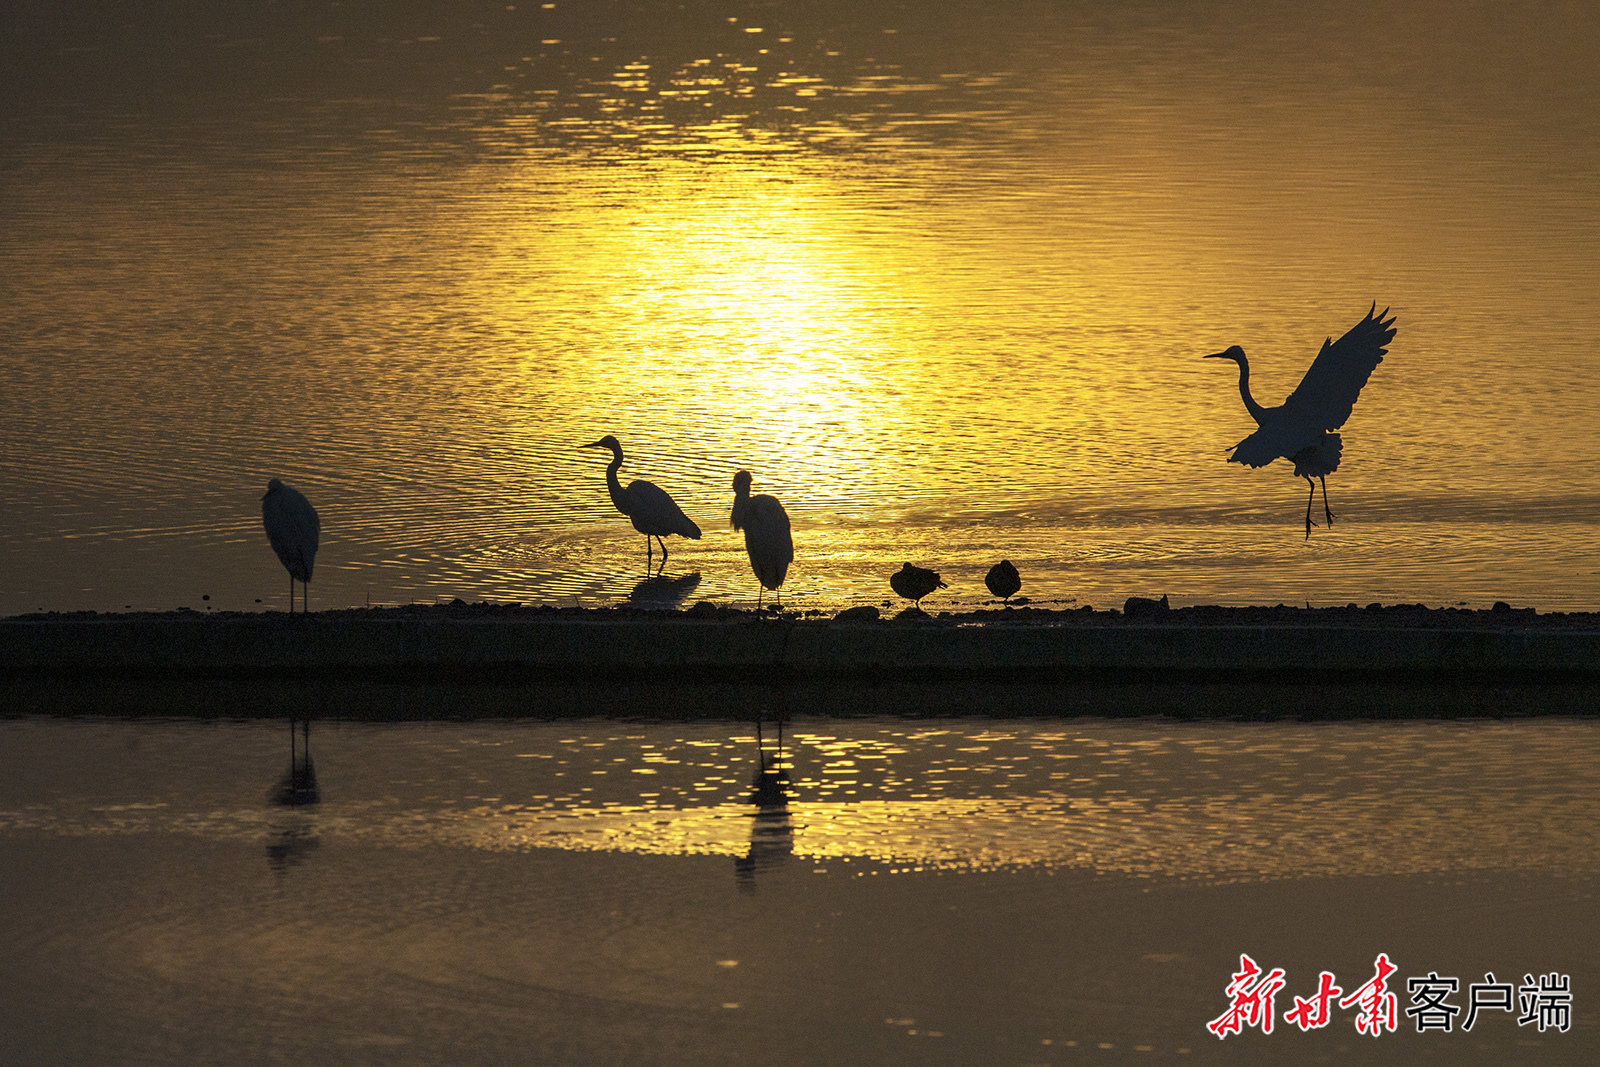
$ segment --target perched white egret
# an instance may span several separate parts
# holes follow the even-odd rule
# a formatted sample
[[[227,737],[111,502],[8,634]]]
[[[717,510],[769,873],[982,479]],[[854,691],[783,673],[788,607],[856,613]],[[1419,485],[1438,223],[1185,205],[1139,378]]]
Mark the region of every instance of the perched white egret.
[[[302,493],[274,478],[268,482],[267,492],[262,499],[263,524],[272,547],[290,576],[290,612],[293,613],[294,582],[297,578],[302,583],[305,596],[304,610],[308,610],[308,584],[312,577],[314,561],[320,537],[320,521],[316,510]]]
[[[889,580],[892,588],[898,595],[912,600],[920,610],[920,599],[940,588],[946,588],[948,584],[942,581],[937,571],[916,567],[906,561],[903,566],[902,570],[890,576]]]
[[[1322,484],[1326,520],[1331,527],[1334,517],[1328,504],[1325,477],[1339,467],[1343,441],[1335,431],[1346,422],[1360,393],[1396,332],[1387,311],[1375,314],[1375,301],[1366,317],[1335,342],[1329,337],[1297,388],[1279,407],[1263,407],[1251,397],[1248,360],[1240,345],[1205,357],[1235,360],[1239,367],[1239,390],[1245,406],[1260,428],[1235,446],[1230,461],[1256,468],[1282,457],[1294,462],[1294,474],[1307,480],[1310,490],[1305,521],[1307,539],[1312,528],[1311,509],[1316,493],[1315,476]]]
[[[748,471],[739,470],[734,478],[735,500],[730,517],[732,529],[743,530],[747,554],[753,571],[759,582],[758,597],[758,612],[764,590],[770,589],[777,594],[785,579],[787,570],[794,557],[790,521],[781,502],[771,495],[750,496],[752,477]]]
[[[1020,574],[1014,565],[1008,560],[1001,560],[988,571],[985,577],[985,583],[992,595],[1002,597],[1008,604],[1010,596],[1018,592],[1021,586]]]
[[[668,493],[649,481],[635,479],[625,489],[621,486],[617,473],[624,460],[622,448],[615,436],[607,435],[599,440],[581,447],[610,449],[613,457],[607,469],[607,483],[612,501],[619,511],[629,517],[634,528],[646,536],[647,556],[647,572],[651,565],[652,554],[651,537],[655,537],[662,547],[663,570],[669,553],[662,537],[675,534],[692,539],[701,539],[701,530],[684,513]]]

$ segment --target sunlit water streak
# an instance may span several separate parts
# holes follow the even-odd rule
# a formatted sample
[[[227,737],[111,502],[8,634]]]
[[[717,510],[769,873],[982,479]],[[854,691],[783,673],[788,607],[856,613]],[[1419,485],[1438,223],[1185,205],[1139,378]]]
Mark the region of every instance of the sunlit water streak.
[[[906,871],[1057,868],[1214,881],[1515,870],[1589,877],[1596,873],[1595,835],[1600,832],[1600,740],[1594,723],[1559,721],[1505,723],[1227,724],[834,723],[790,725],[780,755],[774,726],[766,727],[763,748],[745,727],[582,724],[316,725],[311,741],[323,795],[303,832],[344,847],[391,848],[550,849],[674,855],[746,856],[763,827],[782,826],[785,858]],[[12,770],[0,810],[0,834],[58,837],[161,834],[231,841],[268,841],[285,814],[269,802],[285,731],[283,723],[212,726],[24,720],[3,724]],[[761,766],[784,772],[784,789],[761,800],[753,791]]]
[[[704,541],[674,546],[674,574],[701,573],[695,597],[754,597],[738,538],[725,527],[733,471],[746,467],[796,518],[797,559],[785,591],[795,605],[828,609],[887,596],[884,576],[909,559],[955,577],[946,605],[983,598],[979,577],[1001,555],[1018,562],[1029,597],[1113,605],[1132,594],[1227,602],[1524,601],[1546,608],[1600,608],[1599,470],[1599,102],[1588,9],[1544,9],[1515,20],[1419,5],[1399,14],[1334,3],[1240,21],[1127,5],[1019,5],[1002,13],[949,3],[910,22],[840,6],[661,11],[491,5],[473,13],[321,11],[243,24],[237,12],[108,31],[42,18],[8,47],[0,268],[0,488],[5,508],[0,610],[280,606],[281,575],[258,529],[257,500],[272,475],[305,489],[324,514],[313,607],[456,597],[614,603],[644,578],[639,539],[609,507],[601,457],[576,446],[613,431],[629,451],[623,476],[657,480],[701,523]],[[1300,540],[1301,489],[1279,465],[1251,473],[1223,461],[1250,426],[1227,373],[1197,357],[1237,341],[1252,354],[1258,399],[1289,393],[1323,338],[1353,324],[1371,300],[1393,305],[1400,332],[1345,429],[1345,463],[1330,484],[1338,525]]]

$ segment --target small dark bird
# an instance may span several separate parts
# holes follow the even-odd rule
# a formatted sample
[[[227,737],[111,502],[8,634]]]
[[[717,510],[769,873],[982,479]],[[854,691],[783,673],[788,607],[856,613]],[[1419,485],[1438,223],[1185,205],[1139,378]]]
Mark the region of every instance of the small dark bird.
[[[271,546],[290,575],[290,613],[294,611],[294,583],[297,579],[301,582],[308,601],[308,584],[311,579],[320,535],[320,522],[317,512],[305,496],[295,489],[274,478],[268,482],[267,492],[262,499],[263,524]]]
[[[946,588],[948,584],[942,581],[938,572],[914,566],[908,562],[903,565],[902,570],[890,576],[889,580],[892,588],[898,595],[912,600],[920,609],[920,600],[940,588]]]
[[[1020,575],[1014,565],[1007,560],[1002,560],[991,568],[986,574],[985,583],[992,595],[1002,598],[1008,602],[1010,596],[1017,593],[1021,585]]]
[[[1374,303],[1367,316],[1344,334],[1337,342],[1328,337],[1299,385],[1279,407],[1264,407],[1253,398],[1249,384],[1249,364],[1244,350],[1238,344],[1206,357],[1233,360],[1239,367],[1239,390],[1245,407],[1259,428],[1234,447],[1230,460],[1253,468],[1267,465],[1280,457],[1294,463],[1294,475],[1305,478],[1310,488],[1305,523],[1307,540],[1312,527],[1311,510],[1316,491],[1315,477],[1322,485],[1326,521],[1331,528],[1334,517],[1328,504],[1325,477],[1338,469],[1342,454],[1342,437],[1334,432],[1347,421],[1361,391],[1384,355],[1396,332],[1387,311],[1377,314]]]

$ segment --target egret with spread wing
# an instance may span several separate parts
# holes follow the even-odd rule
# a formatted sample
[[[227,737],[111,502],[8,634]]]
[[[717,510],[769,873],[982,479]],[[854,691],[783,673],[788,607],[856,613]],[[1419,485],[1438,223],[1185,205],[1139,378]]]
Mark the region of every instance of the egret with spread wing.
[[[1305,522],[1307,539],[1312,528],[1311,509],[1316,493],[1315,478],[1322,483],[1325,514],[1330,527],[1334,518],[1327,500],[1325,476],[1337,470],[1342,455],[1342,439],[1335,431],[1349,418],[1360,392],[1379,363],[1396,332],[1388,312],[1376,313],[1375,302],[1366,317],[1335,342],[1329,337],[1296,390],[1278,407],[1263,407],[1250,395],[1249,366],[1244,350],[1235,344],[1225,351],[1204,357],[1231,359],[1239,365],[1239,390],[1246,408],[1258,424],[1258,429],[1234,447],[1230,460],[1253,468],[1264,466],[1281,456],[1294,462],[1294,475],[1305,478],[1310,488]]]
[[[740,470],[733,480],[735,499],[730,518],[733,529],[744,531],[745,544],[752,569],[760,584],[757,610],[760,610],[762,591],[769,589],[778,593],[794,556],[790,522],[784,507],[778,499],[769,495],[750,496],[752,477],[748,471]]]
[[[610,449],[613,457],[607,468],[607,484],[612,501],[619,511],[629,517],[635,529],[646,536],[647,556],[647,572],[651,565],[652,555],[651,536],[662,546],[662,570],[669,556],[663,537],[674,534],[693,539],[701,539],[701,530],[684,513],[668,493],[649,481],[635,479],[624,490],[618,478],[618,471],[624,460],[622,448],[615,436],[608,435],[583,447]]]

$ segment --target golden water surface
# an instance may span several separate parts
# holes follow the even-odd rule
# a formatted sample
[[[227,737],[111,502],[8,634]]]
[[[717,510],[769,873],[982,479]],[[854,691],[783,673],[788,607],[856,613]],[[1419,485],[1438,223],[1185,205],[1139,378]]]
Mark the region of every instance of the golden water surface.
[[[797,558],[783,593],[794,606],[828,609],[890,597],[884,577],[907,560],[942,570],[952,586],[930,608],[987,599],[980,577],[1001,556],[1014,560],[1032,599],[1109,606],[1132,594],[1211,602],[1519,601],[1548,609],[1600,608],[1599,487],[1600,95],[1592,8],[1320,3],[1274,12],[1185,4],[947,4],[865,11],[849,4],[489,5],[368,11],[347,4],[258,16],[227,8],[168,22],[38,16],[8,38],[0,245],[1,610],[282,607],[284,578],[260,531],[258,498],[273,475],[304,489],[323,515],[312,607],[452,598],[599,603],[627,601],[645,575],[641,541],[605,495],[602,454],[577,447],[612,432],[628,451],[621,477],[655,480],[700,524],[703,540],[671,542],[672,600],[753,598],[757,588],[726,518],[736,469],[782,499],[794,520]],[[1394,313],[1399,333],[1344,428],[1344,461],[1328,486],[1338,522],[1303,538],[1303,491],[1282,462],[1256,472],[1226,463],[1226,449],[1252,429],[1228,366],[1198,358],[1237,343],[1251,353],[1256,397],[1270,405],[1291,391],[1323,340],[1354,325],[1374,302]]]
[[[12,781],[0,803],[0,835],[53,838],[118,837],[263,843],[322,840],[357,849],[543,850],[743,858],[756,873],[790,861],[841,877],[1034,868],[1226,882],[1338,876],[1433,875],[1494,871],[1593,879],[1597,865],[1596,728],[1592,722],[1257,723],[930,721],[801,721],[780,738],[776,727],[605,722],[554,723],[316,724],[309,740],[321,803],[296,811],[271,804],[272,785],[290,762],[284,723],[197,725],[20,720],[5,729]]]

